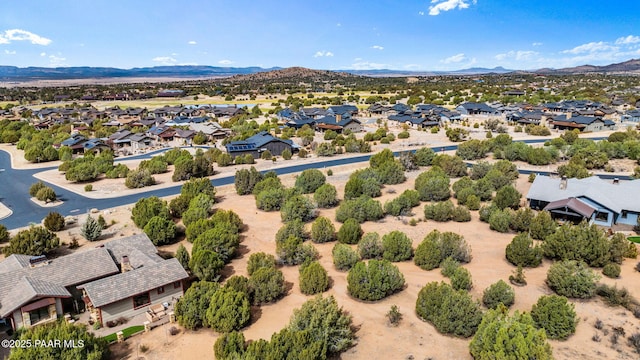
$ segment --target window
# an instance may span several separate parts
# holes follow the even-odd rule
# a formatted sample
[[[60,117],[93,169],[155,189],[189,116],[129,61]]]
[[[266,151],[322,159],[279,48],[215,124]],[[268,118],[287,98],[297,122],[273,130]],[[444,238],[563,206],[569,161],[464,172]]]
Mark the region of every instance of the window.
[[[174,287],[174,289],[181,288],[181,281],[177,281],[173,283]]]
[[[602,212],[598,211],[596,214],[595,218],[597,221],[601,221],[605,222],[608,221],[608,213],[606,212]]]
[[[46,307],[39,308],[29,312],[30,322],[32,325],[37,323],[41,321],[50,319],[50,315],[49,313],[48,306],[44,306]]]
[[[162,286],[157,289],[157,294],[159,295],[163,293],[164,293],[165,289],[164,290],[164,286]]]
[[[624,210],[623,210],[621,214],[621,217],[624,219],[626,219],[628,214],[628,211]]]
[[[133,299],[133,303],[134,309],[138,309],[139,308],[150,304],[150,297],[149,292],[147,292],[134,296]]]

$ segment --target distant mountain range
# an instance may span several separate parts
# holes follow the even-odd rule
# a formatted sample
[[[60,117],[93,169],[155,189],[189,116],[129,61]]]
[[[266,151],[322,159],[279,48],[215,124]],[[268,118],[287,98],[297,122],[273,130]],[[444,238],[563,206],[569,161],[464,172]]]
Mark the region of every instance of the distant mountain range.
[[[187,66],[164,66],[124,69],[105,67],[59,67],[55,68],[39,67],[29,67],[23,68],[12,66],[0,66],[0,81],[16,81],[77,79],[110,78],[201,78],[226,77],[264,73],[284,69],[277,67],[272,68],[250,67],[230,67],[196,66],[185,65]],[[640,74],[640,59],[633,59],[620,63],[602,66],[586,65],[576,67],[559,69],[543,69],[528,71],[506,69],[502,67],[488,68],[473,68],[451,71],[411,71],[382,69],[366,70],[349,70],[327,71],[325,73],[347,73],[360,76],[381,77],[394,77],[448,75],[504,74],[513,72],[556,75],[588,73],[633,73]],[[270,77],[269,75],[255,76],[255,79]],[[292,68],[299,72],[303,68]],[[338,77],[342,76],[334,74]]]

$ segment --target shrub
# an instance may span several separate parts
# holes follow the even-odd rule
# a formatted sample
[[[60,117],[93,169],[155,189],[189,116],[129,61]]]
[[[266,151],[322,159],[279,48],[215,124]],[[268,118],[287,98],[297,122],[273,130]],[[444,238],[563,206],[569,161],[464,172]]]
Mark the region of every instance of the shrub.
[[[314,295],[326,291],[329,285],[329,278],[326,271],[318,261],[314,261],[308,264],[303,264],[300,268],[300,289],[303,294],[308,295]]]
[[[596,290],[596,282],[599,277],[583,262],[567,260],[555,263],[550,268],[548,272],[546,282],[549,287],[559,295],[571,298],[580,298],[584,299],[594,297]]]
[[[276,234],[276,243],[281,243],[287,240],[291,236],[299,238],[302,240],[306,239],[308,236],[304,229],[304,224],[299,220],[296,220],[289,222],[284,225],[280,228]]]
[[[281,154],[284,160],[290,160],[292,158],[292,154],[290,149],[289,151],[288,147],[286,150],[285,148]]]
[[[304,194],[313,193],[321,186],[325,183],[326,179],[324,175],[320,170],[314,169],[308,169],[301,172],[296,179],[295,183],[295,187],[299,188]]]
[[[374,232],[370,233],[366,233],[362,238],[358,244],[358,253],[361,259],[378,259],[382,258],[384,250],[382,242],[380,237],[378,233]]]
[[[464,206],[459,206],[455,207],[451,215],[452,215],[452,220],[456,222],[467,222],[471,221],[471,216],[470,212],[468,208]]]
[[[337,193],[336,187],[330,184],[326,183],[315,190],[314,197],[315,202],[316,202],[318,207],[323,208],[330,208],[338,204]]]
[[[205,316],[206,325],[221,333],[227,333],[233,330],[239,330],[248,324],[250,319],[250,304],[246,294],[232,289],[223,287],[217,290],[213,295]]]
[[[93,190],[93,186],[92,184],[88,184],[84,186],[84,190],[85,192],[89,192]]]
[[[46,229],[50,231],[55,232],[62,230],[65,226],[65,221],[64,217],[60,214],[56,212],[49,212],[45,218],[43,224]],[[0,238],[0,242],[2,242],[1,240]]]
[[[29,194],[31,197],[35,197],[39,190],[46,187],[46,186],[42,181],[38,181],[30,186],[29,190]]]
[[[87,215],[86,221],[84,223],[81,228],[81,234],[86,240],[90,241],[94,241],[98,239],[101,235],[103,230],[101,225],[93,218],[91,216]]]
[[[165,245],[171,243],[175,239],[177,228],[175,224],[172,220],[168,220],[162,217],[158,216],[153,216],[149,221],[144,227],[144,231],[147,235],[154,245],[158,246]]]
[[[519,209],[512,214],[513,215],[511,219],[510,228],[516,232],[529,232],[530,225],[533,220],[535,216],[534,211],[527,207]]]
[[[346,220],[340,228],[337,234],[337,240],[342,243],[347,244],[357,244],[362,236],[363,232],[360,225],[357,220],[351,218]]]
[[[337,270],[346,271],[350,269],[359,261],[357,253],[349,246],[341,243],[337,243],[332,250],[333,262]]]
[[[274,157],[273,156],[269,150],[266,150],[261,153],[260,158],[264,160],[270,160]]]
[[[372,301],[376,301],[384,298],[399,291],[404,287],[405,281],[403,276],[397,267],[388,261],[384,260],[376,260],[372,259],[366,263],[364,262],[357,262],[351,269],[347,277],[348,286],[347,289],[350,295],[361,300]]]
[[[335,228],[332,222],[328,218],[324,217],[318,217],[313,223],[311,229],[311,240],[315,243],[323,243],[332,241],[336,239]]]
[[[460,266],[456,268],[451,278],[451,283],[452,287],[456,290],[471,290],[472,286],[473,286],[470,272],[465,268]]]
[[[229,333],[224,333],[219,336],[214,345],[214,352],[215,358],[221,360],[228,359],[241,358],[241,356],[244,352],[245,343],[245,339],[243,333],[237,331],[233,331]]]
[[[0,224],[0,243],[3,243],[9,241],[10,237],[10,235],[7,229],[4,225]]]
[[[459,262],[464,263],[468,263],[471,259],[471,249],[462,236],[451,232],[440,233],[438,230],[434,230],[426,236],[416,250],[414,260],[416,265],[425,270],[431,270],[440,266],[443,260],[450,257]]]
[[[545,240],[547,236],[552,234],[556,231],[557,223],[552,218],[548,211],[542,211],[537,213],[537,214],[531,222],[529,229],[532,238],[538,240]]]
[[[145,198],[138,200],[132,210],[132,219],[138,228],[143,228],[153,216],[160,216],[166,219],[170,219],[170,214],[166,202],[155,196]]]
[[[175,258],[179,261],[183,268],[188,271],[189,269],[189,265],[190,257],[189,253],[186,249],[181,243],[180,245],[177,249],[175,254]]]
[[[234,183],[236,191],[238,195],[242,195],[251,194],[256,184],[263,179],[263,175],[259,172],[253,166],[249,169],[243,169],[236,171],[234,178]]]
[[[514,271],[512,275],[509,276],[509,280],[512,284],[520,286],[523,286],[527,284],[525,276],[523,270],[522,266],[519,265]]]
[[[293,220],[298,219],[304,222],[311,220],[315,215],[315,207],[309,198],[303,195],[293,195],[287,199],[281,209],[281,217],[283,222],[288,222]]]
[[[510,244],[508,244],[505,251],[507,260],[514,265],[525,267],[536,267],[540,265],[542,261],[542,249],[538,246],[533,244],[533,240],[525,233],[521,233],[514,237]]]
[[[508,308],[514,303],[515,297],[515,293],[513,289],[507,283],[500,279],[499,281],[491,285],[484,290],[483,294],[482,301],[485,306],[490,309],[496,309],[501,304]]]
[[[389,311],[386,315],[390,325],[393,326],[398,326],[398,325],[402,319],[402,315],[399,310],[399,309],[396,305],[392,305]]]
[[[492,212],[489,218],[490,229],[503,233],[509,232],[512,216],[512,211],[508,209],[500,210],[499,209]]]
[[[603,298],[603,300],[607,305],[612,306],[622,306],[629,309],[633,306],[637,308],[639,305],[636,299],[632,297],[632,296],[626,288],[617,289],[617,285],[611,286],[605,284],[601,284],[597,286],[596,291],[597,295]]]
[[[611,243],[604,232],[595,225],[589,225],[585,220],[581,224],[577,225],[566,224],[557,228],[553,234],[547,236],[542,246],[545,256],[551,259],[568,260],[577,260],[586,262],[590,266],[601,267],[607,264],[611,258]]]
[[[447,201],[440,202],[430,205],[425,205],[424,212],[425,218],[439,222],[445,222],[451,220],[454,212],[455,207],[451,201],[447,199]]]
[[[615,263],[610,263],[606,265],[605,265],[602,271],[603,275],[604,275],[610,278],[619,278],[621,271],[620,265],[619,265]]]
[[[501,307],[494,310],[490,310],[485,314],[469,347],[472,357],[477,360],[506,359],[525,359],[548,360],[553,359],[551,346],[548,344],[544,330],[539,330],[535,328],[533,320],[529,314],[516,311],[511,317],[506,308]]]
[[[482,319],[482,313],[479,304],[473,300],[469,294],[462,290],[456,291],[449,285],[445,283],[430,282],[420,290],[416,304],[416,312],[420,318],[430,323],[440,332],[446,334],[450,334],[461,337],[470,337],[475,333]]]
[[[460,267],[460,263],[453,258],[451,257],[446,257],[448,258],[444,259],[440,265],[441,271],[441,273],[443,276],[451,278],[459,267]]]
[[[251,293],[252,301],[254,305],[264,304],[273,302],[280,298],[284,293],[285,289],[284,278],[282,271],[273,267],[260,267],[252,273],[249,279],[249,288]]]
[[[574,305],[568,302],[566,297],[554,295],[543,296],[538,299],[537,303],[533,305],[531,312],[531,316],[537,328],[544,329],[548,338],[564,340],[575,332],[578,320],[577,315],[574,309]]]
[[[449,179],[445,173],[439,168],[433,168],[430,170],[422,173],[415,179],[415,190],[419,193],[421,201],[442,201],[448,199],[451,195],[449,187]]]
[[[36,194],[36,199],[40,201],[44,201],[46,203],[55,201],[57,198],[55,191],[53,188],[47,186],[43,186]]]
[[[259,253],[254,253],[250,255],[247,266],[247,270],[249,277],[256,271],[261,268],[276,268],[276,261],[274,256],[270,254],[267,254],[263,252],[257,252]]]
[[[40,226],[30,226],[28,229],[19,231],[16,235],[11,238],[8,246],[4,247],[3,251],[6,256],[13,254],[18,254],[36,256],[45,254],[58,247],[60,242],[58,236],[45,228]],[[8,236],[7,234],[2,234],[3,237]]]
[[[395,262],[409,260],[413,256],[412,241],[405,233],[396,230],[384,235],[382,238],[383,258],[388,261]]]
[[[194,275],[199,279],[203,281],[217,281],[219,277],[219,274],[225,264],[224,260],[222,259],[220,255],[213,251],[207,250],[201,250],[196,252],[192,251],[192,255],[189,263],[189,267]]]
[[[336,220],[339,222],[345,222],[348,218],[353,218],[360,223],[367,221],[374,221],[382,218],[384,214],[382,207],[379,201],[374,200],[365,196],[363,196],[355,199],[343,201],[336,212]]]

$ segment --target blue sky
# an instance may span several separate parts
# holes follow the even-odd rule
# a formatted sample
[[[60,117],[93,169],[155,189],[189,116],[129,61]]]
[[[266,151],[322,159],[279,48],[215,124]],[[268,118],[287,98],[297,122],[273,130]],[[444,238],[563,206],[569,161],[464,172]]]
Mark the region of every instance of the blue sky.
[[[165,65],[260,66],[302,66],[317,69],[361,69],[444,70],[501,66],[512,69],[558,68],[585,64],[602,65],[640,57],[640,2],[633,0],[590,1],[494,0],[374,0],[370,1],[334,0],[311,1],[224,0],[89,0],[2,0],[0,4],[0,65],[29,66],[101,66],[125,68]]]

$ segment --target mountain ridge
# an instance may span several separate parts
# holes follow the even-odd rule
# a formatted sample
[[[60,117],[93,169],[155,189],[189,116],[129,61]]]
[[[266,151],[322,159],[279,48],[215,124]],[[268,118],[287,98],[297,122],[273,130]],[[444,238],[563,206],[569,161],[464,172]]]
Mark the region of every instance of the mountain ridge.
[[[474,75],[489,74],[530,73],[544,75],[564,75],[588,73],[625,73],[640,74],[640,59],[631,59],[623,62],[599,66],[589,64],[574,67],[557,69],[547,68],[532,70],[516,70],[506,69],[500,66],[493,68],[472,68],[449,71],[422,71],[381,69],[359,70],[317,70],[298,67],[283,68],[279,67],[264,68],[255,66],[247,67],[221,67],[201,65],[181,65],[146,67],[137,67],[129,69],[124,69],[112,67],[91,67],[87,66],[73,67],[32,67],[0,66],[0,81],[60,80],[67,79],[156,77],[188,78],[207,78],[222,77],[236,78],[240,76],[250,76],[247,78],[256,80],[271,77],[271,75],[256,75],[292,69],[296,69],[288,75],[284,72],[276,73],[276,77],[290,77],[295,72],[299,73],[295,76],[312,76],[311,71],[315,71],[314,77],[321,73],[330,77],[344,77],[348,74],[357,76],[380,77],[394,77],[449,75]]]

